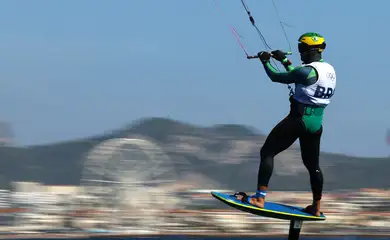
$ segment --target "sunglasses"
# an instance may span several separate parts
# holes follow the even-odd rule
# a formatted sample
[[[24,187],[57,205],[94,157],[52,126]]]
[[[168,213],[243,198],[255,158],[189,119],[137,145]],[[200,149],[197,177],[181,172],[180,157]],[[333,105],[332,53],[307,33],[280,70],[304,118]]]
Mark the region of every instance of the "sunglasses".
[[[317,51],[319,49],[323,49],[321,50],[325,49],[326,45],[325,43],[313,46],[308,46],[308,45],[303,43],[299,43],[298,45],[298,49],[299,53],[301,53],[313,51]]]

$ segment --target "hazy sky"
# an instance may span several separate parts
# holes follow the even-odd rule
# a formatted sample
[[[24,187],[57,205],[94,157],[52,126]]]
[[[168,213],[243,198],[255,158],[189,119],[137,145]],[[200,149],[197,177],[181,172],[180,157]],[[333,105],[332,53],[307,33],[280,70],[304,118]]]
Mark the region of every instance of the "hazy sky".
[[[152,116],[172,118],[197,124],[208,125],[219,123],[234,123],[251,125],[266,133],[287,114],[289,108],[288,91],[285,86],[271,82],[266,76],[260,63],[256,60],[247,60],[226,24],[230,22],[245,39],[244,44],[253,55],[264,48],[249,20],[239,0],[223,0],[218,1],[227,18],[223,18],[212,0],[187,1],[179,0],[130,0],[36,1],[6,0],[0,2],[0,71],[1,77],[0,98],[1,120],[10,121],[13,125],[18,143],[26,145],[45,143],[92,135],[122,126],[140,118]],[[385,142],[385,133],[390,124],[389,96],[390,80],[386,73],[390,51],[387,40],[390,35],[388,26],[390,1],[348,1],[330,0],[325,3],[306,0],[275,0],[283,21],[295,27],[287,29],[294,52],[293,64],[300,64],[296,47],[297,39],[302,32],[316,31],[324,35],[328,45],[323,57],[335,67],[338,79],[337,89],[331,104],[326,110],[322,150],[356,155],[373,156],[389,155],[390,149]],[[288,49],[271,1],[247,0],[247,4],[270,45],[274,48]]]

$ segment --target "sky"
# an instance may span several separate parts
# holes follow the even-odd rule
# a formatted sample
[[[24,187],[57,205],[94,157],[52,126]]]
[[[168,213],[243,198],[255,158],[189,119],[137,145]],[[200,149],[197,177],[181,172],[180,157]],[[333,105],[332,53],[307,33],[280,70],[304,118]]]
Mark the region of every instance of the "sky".
[[[288,87],[269,80],[258,60],[248,60],[230,31],[227,24],[233,25],[243,38],[242,42],[251,54],[264,50],[264,46],[250,22],[239,0],[218,0],[225,16],[222,16],[213,0],[186,1],[180,0],[115,0],[52,1],[46,0],[25,1],[17,0],[5,0],[0,2],[0,98],[1,120],[11,122],[19,145],[43,144],[94,135],[123,126],[143,117],[166,117],[190,123],[209,126],[215,124],[243,124],[252,126],[267,134],[289,112]],[[337,90],[325,112],[322,151],[359,156],[390,156],[390,147],[386,145],[385,134],[390,124],[389,96],[390,80],[384,73],[388,67],[387,59],[390,54],[387,40],[390,36],[388,25],[390,1],[348,1],[330,0],[323,3],[306,0],[275,0],[281,19],[293,27],[286,29],[294,55],[290,56],[294,65],[300,64],[297,48],[297,39],[303,32],[314,31],[324,35],[327,43],[324,59],[335,67],[337,78]],[[248,5],[258,25],[272,48],[288,50],[288,44],[284,36],[271,0],[246,0]]]

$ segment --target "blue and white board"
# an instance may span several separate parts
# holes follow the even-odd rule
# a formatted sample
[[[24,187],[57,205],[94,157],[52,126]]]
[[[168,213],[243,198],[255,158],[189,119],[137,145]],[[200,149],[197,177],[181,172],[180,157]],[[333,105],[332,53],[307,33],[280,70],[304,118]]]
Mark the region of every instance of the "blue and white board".
[[[304,208],[300,207],[292,206],[271,202],[265,202],[264,208],[259,208],[255,206],[248,204],[242,202],[234,197],[236,196],[217,192],[211,192],[211,195],[217,199],[237,209],[254,214],[266,217],[289,220],[315,221],[322,221],[327,219],[322,213],[320,217],[315,216],[308,213],[304,212]]]

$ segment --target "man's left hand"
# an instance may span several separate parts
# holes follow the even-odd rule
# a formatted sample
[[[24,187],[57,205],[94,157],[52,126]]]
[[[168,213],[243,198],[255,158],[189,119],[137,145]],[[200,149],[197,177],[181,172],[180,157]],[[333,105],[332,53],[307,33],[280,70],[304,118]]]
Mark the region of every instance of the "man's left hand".
[[[286,55],[286,53],[280,50],[275,50],[271,52],[273,58],[278,61],[281,62],[287,58]]]

